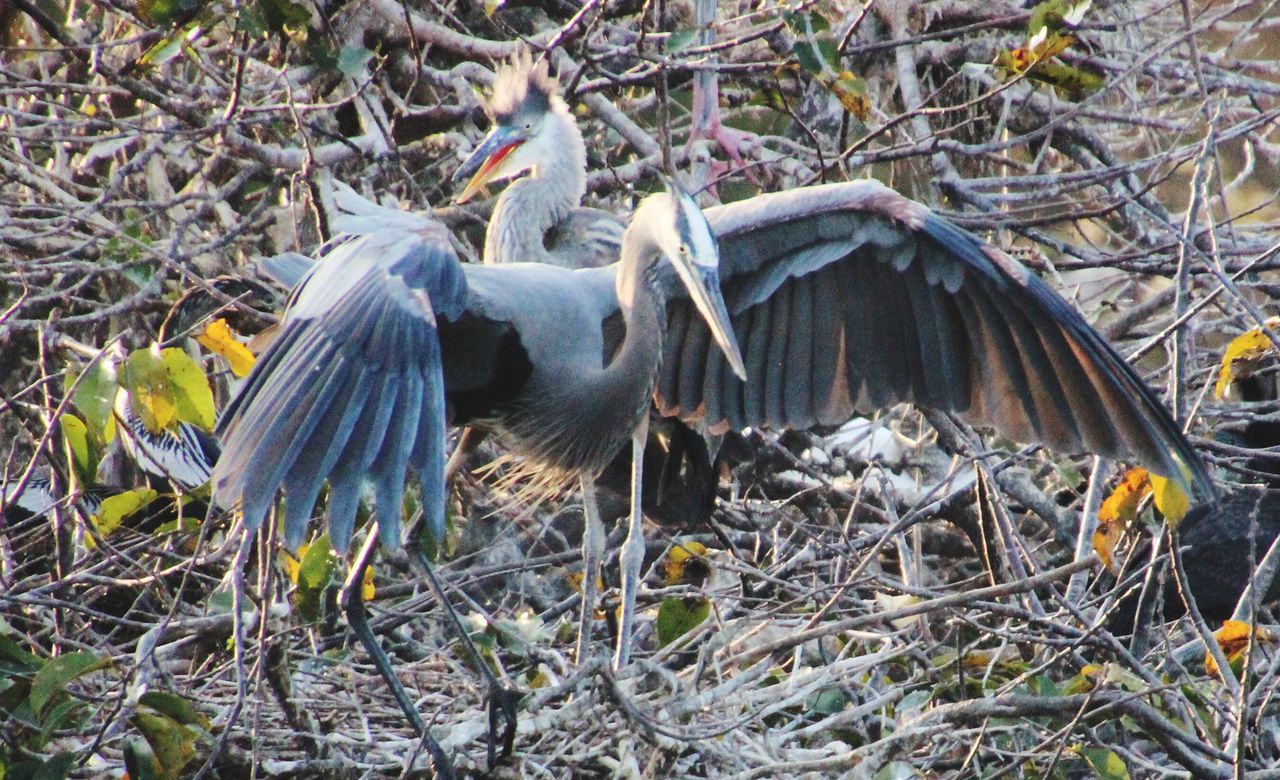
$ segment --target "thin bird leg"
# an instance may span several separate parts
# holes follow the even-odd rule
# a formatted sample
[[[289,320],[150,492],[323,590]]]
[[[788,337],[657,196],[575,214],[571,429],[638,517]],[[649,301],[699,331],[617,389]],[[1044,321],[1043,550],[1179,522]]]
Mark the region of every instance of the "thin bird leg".
[[[742,145],[757,138],[755,134],[723,126],[720,113],[717,72],[711,67],[697,73],[694,78],[692,101],[693,122],[689,144],[700,138],[716,141],[727,156],[747,177],[754,185],[763,186],[752,169],[744,160],[741,153]],[[694,3],[695,25],[700,31],[699,45],[710,46],[716,42],[717,34],[715,24],[717,4],[716,0],[698,0]],[[726,168],[713,161],[706,172],[708,181],[702,182],[704,186],[713,184],[720,174],[726,172]]]
[[[391,690],[394,697],[422,740],[432,760],[437,778],[452,780],[455,776],[452,766],[439,743],[430,732],[393,669],[388,656],[379,644],[369,625],[363,602],[361,590],[370,555],[363,548],[356,563],[343,586],[341,592],[348,624],[352,631],[364,646],[376,668]],[[377,534],[370,534],[370,538],[376,540]]]
[[[632,436],[632,470],[631,497],[628,534],[620,552],[621,590],[622,596],[616,650],[614,660],[614,671],[628,664],[631,647],[631,637],[635,616],[637,591],[644,560],[645,548],[643,524],[642,498],[644,449],[647,439],[649,416],[645,414]]]
[[[465,427],[460,434],[453,451],[445,467],[445,484],[448,485],[465,464],[467,460],[487,437],[487,432],[470,427]]]
[[[582,606],[576,655],[577,663],[580,667],[585,663],[590,645],[591,631],[598,591],[597,583],[605,545],[605,534],[596,497],[594,477],[584,475],[581,479],[584,519],[583,547],[584,575],[582,587]]]
[[[446,595],[443,586],[421,544],[414,543],[412,558],[418,563],[425,573],[434,596],[447,614],[452,631],[461,641],[471,664],[483,674],[489,686],[488,705],[489,731],[487,742],[487,763],[489,771],[493,771],[497,761],[495,736],[500,719],[506,721],[506,727],[503,733],[503,755],[507,757],[512,752],[518,723],[516,708],[524,695],[521,691],[502,685],[490,667],[484,660]]]

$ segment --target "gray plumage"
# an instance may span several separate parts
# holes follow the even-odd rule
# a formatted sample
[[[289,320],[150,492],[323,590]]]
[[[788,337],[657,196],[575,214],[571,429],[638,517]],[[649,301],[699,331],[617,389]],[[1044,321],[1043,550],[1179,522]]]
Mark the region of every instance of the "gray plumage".
[[[300,542],[323,480],[330,480],[328,520],[335,549],[346,550],[363,481],[374,483],[382,541],[393,546],[399,542],[399,503],[407,468],[416,471],[424,486],[424,505],[434,534],[443,534],[443,453],[447,394],[449,419],[499,431],[515,450],[551,470],[592,475],[626,442],[649,403],[660,348],[664,289],[657,284],[659,259],[702,262],[698,284],[714,283],[714,245],[701,215],[687,195],[650,197],[637,213],[615,267],[576,272],[537,264],[462,267],[442,235],[389,229],[344,242],[314,267],[294,294],[277,340],[264,354],[218,424],[225,450],[214,476],[215,498],[226,507],[241,501],[247,527],[258,527],[279,488],[289,497],[285,526],[288,545]],[[606,355],[601,322],[618,316],[635,336],[619,341],[617,352]]]
[[[457,201],[463,204],[488,183],[526,174],[509,185],[499,197],[487,227],[483,255],[484,263],[535,262],[574,268],[600,267],[617,261],[624,226],[616,216],[602,210],[579,207],[586,190],[586,153],[582,135],[545,63],[536,61],[525,51],[498,69],[487,111],[494,126],[455,174],[455,181],[471,177]]]
[[[712,429],[839,423],[860,409],[911,401],[993,426],[1011,438],[1138,462],[1210,500],[1216,492],[1199,458],[1153,393],[1076,311],[1014,260],[875,181],[857,181],[767,195],[701,212],[686,195],[656,196],[644,202],[628,228],[619,264],[575,271],[533,263],[462,267],[439,229],[386,229],[343,243],[316,265],[296,291],[279,339],[267,350],[218,425],[226,448],[214,474],[215,498],[225,506],[242,501],[246,525],[256,528],[281,486],[289,499],[284,531],[289,545],[300,541],[323,480],[330,481],[329,526],[335,549],[347,548],[362,483],[374,483],[381,540],[398,545],[403,481],[409,468],[420,474],[427,519],[434,533],[443,533],[445,420],[496,431],[519,453],[558,479],[569,472],[581,474],[588,531],[583,545],[589,574],[602,558],[603,534],[595,504],[595,475],[630,437],[633,461],[631,526],[620,556],[623,593],[616,666],[626,662],[644,542],[638,495],[649,398],[655,396],[662,414],[705,423]],[[578,658],[589,634],[596,578],[587,576]]]
[[[843,422],[856,412],[905,401],[956,413],[1020,441],[1038,441],[1064,453],[1086,451],[1121,460],[1135,460],[1152,470],[1194,487],[1194,493],[1209,499],[1216,494],[1203,465],[1167,411],[1126,362],[1064,300],[1008,256],[879,183],[862,180],[760,196],[705,212],[720,244],[722,289],[747,366],[747,383],[730,379],[716,353],[706,349],[706,333],[673,302],[656,392],[663,413],[706,422],[713,430],[752,427],[802,427]]]

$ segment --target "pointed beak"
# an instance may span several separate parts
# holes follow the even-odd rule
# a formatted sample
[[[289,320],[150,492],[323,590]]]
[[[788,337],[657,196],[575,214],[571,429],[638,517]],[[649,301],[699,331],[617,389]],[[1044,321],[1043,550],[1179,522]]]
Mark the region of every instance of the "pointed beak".
[[[672,263],[686,287],[695,305],[705,321],[714,339],[723,352],[735,374],[743,381],[747,379],[745,368],[720,288],[718,272],[716,268],[693,263],[689,258],[673,258]]]
[[[471,177],[462,191],[455,199],[456,203],[463,204],[470,200],[482,188],[496,177],[497,170],[502,161],[526,140],[523,134],[513,129],[499,125],[494,128],[463,163],[453,176],[453,181],[457,183],[467,177]]]

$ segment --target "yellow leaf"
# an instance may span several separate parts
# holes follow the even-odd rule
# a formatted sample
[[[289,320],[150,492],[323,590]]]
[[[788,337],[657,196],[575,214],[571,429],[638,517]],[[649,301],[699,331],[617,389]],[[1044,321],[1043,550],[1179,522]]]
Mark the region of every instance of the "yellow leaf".
[[[1177,482],[1156,474],[1151,474],[1150,479],[1153,495],[1153,500],[1156,507],[1165,518],[1167,523],[1175,529],[1188,512],[1190,505],[1189,498]]]
[[[699,542],[686,542],[674,546],[668,553],[665,561],[661,569],[663,583],[668,586],[672,586],[688,582],[690,578],[704,577],[706,573],[705,563],[701,560],[707,553],[707,548]],[[696,565],[691,570],[691,563]]]
[[[198,342],[206,348],[227,360],[234,375],[239,378],[246,376],[254,364],[255,358],[252,352],[235,338],[225,319],[219,318],[211,323],[197,338]]]
[[[93,466],[88,439],[88,429],[84,422],[74,415],[68,413],[61,416],[61,432],[65,446],[70,454],[76,476],[82,481],[86,481],[93,476]]]
[[[1273,344],[1262,329],[1256,328],[1248,331],[1233,339],[1224,350],[1218,379],[1215,388],[1215,397],[1219,400],[1226,398],[1234,381],[1250,376],[1257,367],[1257,363],[1273,350]],[[1280,326],[1280,317],[1270,317],[1265,323],[1269,330]]]
[[[845,109],[858,119],[865,122],[869,118],[871,111],[871,105],[864,82],[850,71],[846,70],[829,79],[820,79],[832,92],[838,98]]]
[[[175,429],[180,420],[211,429],[215,418],[215,410],[211,388],[202,368],[181,348],[160,349],[154,342],[150,348],[137,350],[129,356],[120,375],[120,383],[129,393],[133,409],[141,418],[147,429],[153,433]]]
[[[120,383],[129,393],[133,408],[149,431],[155,434],[167,429],[177,420],[176,405],[169,387],[168,378],[158,344],[153,344],[150,348],[137,350],[130,354],[120,375]]]
[[[1126,472],[1120,483],[1103,502],[1098,513],[1099,524],[1093,538],[1093,546],[1107,568],[1114,571],[1115,549],[1128,527],[1137,518],[1137,512],[1142,500],[1153,491],[1146,471],[1141,468],[1133,468]]]
[[[279,559],[290,582],[295,585],[297,584],[302,560],[306,553],[309,547],[309,543],[302,543],[295,552],[291,553],[286,550],[282,549],[279,554]]]
[[[105,498],[96,513],[92,516],[91,520],[99,534],[104,537],[116,530],[126,518],[141,510],[158,497],[157,491],[150,489],[135,489]],[[96,545],[90,536],[86,541],[86,545],[91,549]]]
[[[1227,620],[1214,636],[1228,662],[1233,666],[1242,659],[1251,639],[1260,643],[1273,644],[1275,640],[1271,632],[1261,626],[1251,630],[1249,624],[1241,621]],[[1206,651],[1205,664],[1206,673],[1218,677],[1219,670],[1211,654]]]
[[[585,579],[585,573],[575,571],[565,574],[568,580],[571,588],[578,593],[582,593]],[[597,576],[597,592],[603,591],[604,587],[603,580]]]
[[[1147,472],[1141,468],[1132,468],[1126,472],[1117,486],[1100,507],[1098,515],[1101,522],[1120,522],[1126,526],[1136,518],[1137,510],[1141,500],[1151,493],[1152,489]]]
[[[374,582],[374,572],[372,564],[365,568],[363,576],[361,590],[361,597],[363,601],[368,602],[374,600],[376,593],[376,588]]]

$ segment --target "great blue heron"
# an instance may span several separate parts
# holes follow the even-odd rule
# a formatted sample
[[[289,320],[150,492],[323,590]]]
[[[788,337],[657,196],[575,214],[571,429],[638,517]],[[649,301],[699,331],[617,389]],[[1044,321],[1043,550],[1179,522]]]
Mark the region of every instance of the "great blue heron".
[[[486,264],[540,262],[571,268],[600,267],[617,261],[623,226],[621,219],[606,211],[580,206],[586,187],[586,148],[582,134],[546,64],[524,49],[497,70],[486,109],[493,126],[456,172],[454,182],[467,182],[455,200],[464,204],[485,186],[504,179],[520,177],[499,194],[487,227],[482,257]],[[666,524],[694,525],[708,517],[714,502],[716,478],[707,447],[702,438],[678,420],[651,415],[651,434],[644,456],[654,468],[645,469],[646,483],[641,490],[645,514]],[[601,476],[601,485],[620,493],[630,490],[630,453],[624,449]],[[484,437],[480,431],[468,428],[461,434],[447,473],[452,476]]]
[[[641,449],[661,346],[666,297],[678,289],[677,278],[737,377],[745,374],[720,295],[715,241],[701,212],[689,196],[675,191],[645,199],[624,236],[620,261],[610,268],[574,271],[538,264],[462,267],[439,232],[378,232],[340,245],[313,270],[295,292],[277,340],[268,348],[218,423],[225,450],[214,472],[215,499],[224,506],[241,505],[246,528],[257,529],[281,486],[288,498],[284,522],[285,544],[300,543],[323,481],[329,479],[328,525],[334,548],[344,553],[350,542],[362,482],[373,482],[380,538],[389,548],[399,546],[401,497],[408,468],[420,475],[426,521],[438,540],[444,536],[444,448],[446,419],[497,430],[514,450],[557,479],[580,476],[588,529],[583,549],[588,560],[579,656],[589,640],[595,580],[604,541],[594,494],[594,476],[628,440]],[[633,501],[633,532],[622,553],[629,572],[637,572],[644,550],[636,495]],[[381,655],[371,632],[360,634],[372,655]],[[400,700],[415,725],[421,724],[406,697]],[[632,610],[625,609],[622,636],[627,636]],[[399,682],[380,666],[395,691]],[[623,330],[606,332],[606,319]],[[623,580],[634,596],[635,580]]]
[[[581,132],[563,99],[545,61],[535,63],[530,52],[524,50],[497,71],[486,110],[493,124],[488,134],[456,171],[454,181],[469,179],[456,201],[463,204],[489,183],[528,174],[509,185],[498,200],[486,231],[483,259],[486,264],[510,262],[538,262],[574,268],[598,267],[616,262],[624,224],[612,213],[579,206],[586,191],[586,149]]]
[[[428,522],[435,533],[443,531],[443,453],[447,395],[449,420],[501,428],[520,450],[555,469],[587,468],[584,495],[589,517],[595,512],[589,473],[642,426],[651,388],[665,413],[704,421],[714,428],[803,426],[843,421],[859,408],[911,401],[993,426],[1011,438],[1140,462],[1208,499],[1216,493],[1203,465],[1168,413],[1137,375],[1069,305],[1011,258],[875,181],[857,181],[766,195],[706,212],[720,246],[724,298],[745,354],[746,382],[736,359],[721,354],[729,331],[703,322],[690,300],[652,260],[663,246],[678,261],[674,242],[704,254],[689,232],[706,230],[685,196],[647,201],[634,217],[619,265],[574,271],[542,265],[460,266],[437,229],[383,231],[341,245],[316,266],[295,296],[278,341],[267,351],[219,424],[226,451],[215,472],[215,494],[224,505],[242,500],[246,526],[256,528],[281,485],[289,498],[285,521],[286,542],[299,542],[322,481],[330,479],[329,527],[338,550],[348,545],[361,482],[374,482],[382,539],[399,544],[399,499],[408,466],[420,473]],[[624,609],[638,579],[640,530],[635,513],[623,561]],[[623,621],[616,661],[626,660],[629,626]],[[598,560],[598,531],[590,531],[586,552]],[[667,294],[666,330],[659,301]]]

